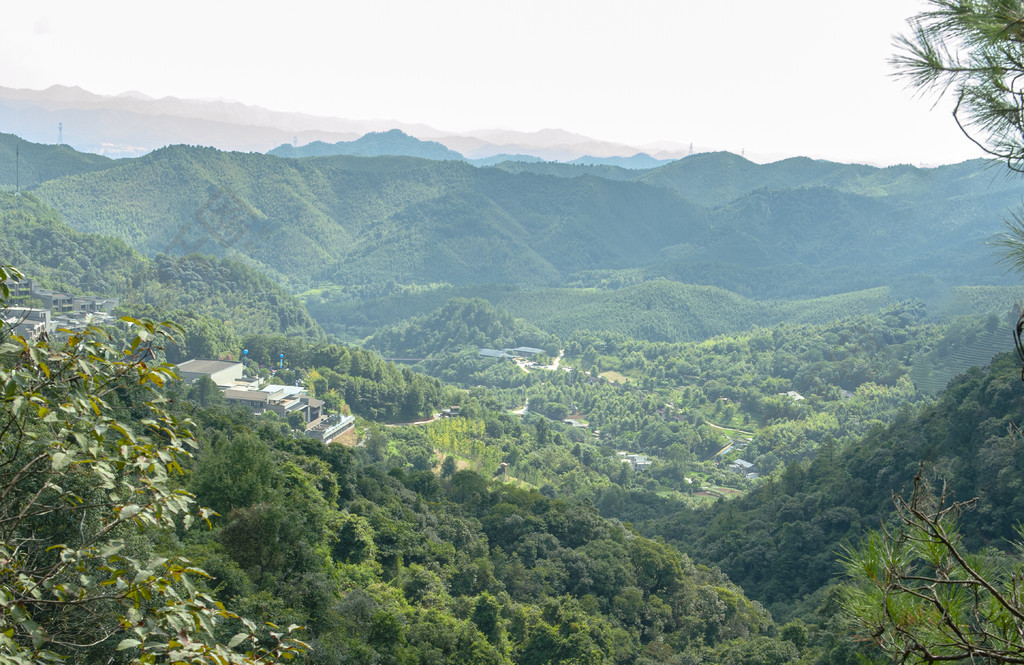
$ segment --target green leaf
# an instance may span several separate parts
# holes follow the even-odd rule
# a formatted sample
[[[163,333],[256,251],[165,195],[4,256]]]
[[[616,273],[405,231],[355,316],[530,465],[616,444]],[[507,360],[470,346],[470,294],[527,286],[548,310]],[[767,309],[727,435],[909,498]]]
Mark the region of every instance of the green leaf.
[[[53,470],[59,472],[69,465],[73,459],[71,455],[63,452],[57,452],[51,458]]]
[[[123,650],[136,647],[142,644],[140,640],[132,638],[126,638],[120,642],[116,648],[117,652]]]
[[[229,641],[227,646],[230,648],[234,648],[250,636],[246,633],[238,633],[232,637]]]

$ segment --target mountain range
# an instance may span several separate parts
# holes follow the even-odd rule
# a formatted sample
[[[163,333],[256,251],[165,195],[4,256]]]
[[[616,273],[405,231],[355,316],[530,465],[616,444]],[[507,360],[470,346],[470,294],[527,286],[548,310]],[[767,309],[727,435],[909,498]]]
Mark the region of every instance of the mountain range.
[[[212,146],[227,151],[265,152],[283,144],[296,146],[319,142],[331,144],[352,141],[368,133],[398,129],[423,140],[436,141],[470,159],[482,159],[503,154],[522,154],[549,160],[567,161],[588,156],[592,159],[629,158],[644,152],[650,153],[649,159],[672,160],[688,153],[671,143],[636,147],[604,141],[556,129],[527,132],[496,130],[454,132],[417,124],[402,123],[394,120],[356,120],[277,111],[224,100],[193,100],[170,97],[155,99],[135,91],[114,96],[94,94],[81,88],[56,85],[41,91],[0,87],[0,129],[39,143],[64,143],[79,150],[114,157],[137,157],[164,146],[179,144]]]
[[[404,283],[508,283],[559,287],[582,272],[640,270],[646,276],[717,286],[761,298],[825,295],[896,283],[916,275],[933,274],[946,286],[1010,283],[995,266],[987,240],[1000,230],[1005,211],[1021,200],[1024,189],[1018,181],[995,177],[982,161],[925,170],[907,166],[880,168],[796,159],[761,166],[729,153],[697,155],[650,170],[535,162],[477,169],[466,163],[399,157],[340,156],[294,159],[184,146],[164,148],[137,159],[111,161],[71,154],[59,146],[43,152],[8,135],[0,144],[7,157],[24,145],[20,169],[40,173],[36,193],[77,229],[119,236],[146,254],[191,249],[246,257],[295,285],[396,281]],[[9,161],[0,184],[14,185]],[[52,155],[60,155],[67,166],[54,171]]]
[[[339,141],[333,144],[317,141],[301,146],[282,144],[267,153],[282,157],[318,157],[340,155],[379,156],[409,156],[427,159],[467,161],[477,166],[492,166],[507,162],[537,163],[546,161],[535,155],[501,153],[475,159],[468,159],[460,153],[450,149],[438,141],[424,141],[411,136],[398,129],[392,129],[385,132],[371,132],[353,141]],[[588,154],[565,163],[573,165],[610,166],[631,169],[655,168],[673,160],[657,159],[643,153],[637,153],[629,157],[595,157]]]
[[[145,255],[202,253],[242,261],[304,298],[321,326],[344,337],[362,338],[378,327],[432,311],[452,296],[483,297],[550,333],[567,335],[581,325],[656,340],[692,339],[789,319],[815,322],[835,315],[834,304],[871,312],[887,299],[921,298],[940,313],[959,288],[1013,286],[1017,279],[1001,270],[989,241],[1003,229],[1002,219],[1024,196],[1021,182],[996,176],[982,160],[929,169],[906,166],[879,168],[796,158],[761,166],[729,152],[695,155],[650,169],[515,160],[481,168],[465,161],[389,156],[282,157],[180,145],[163,148],[138,158],[115,160],[0,134],[0,187],[29,189],[76,230],[118,238]],[[448,156],[448,149],[392,130],[348,143],[349,149],[401,145]]]

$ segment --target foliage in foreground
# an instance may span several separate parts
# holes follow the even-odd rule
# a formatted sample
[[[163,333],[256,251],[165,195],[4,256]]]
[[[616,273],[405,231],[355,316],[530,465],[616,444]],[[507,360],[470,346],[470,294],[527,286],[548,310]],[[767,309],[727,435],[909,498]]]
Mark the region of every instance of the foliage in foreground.
[[[932,496],[922,473],[918,473],[910,500],[895,495],[896,525],[872,532],[858,547],[846,550],[844,567],[852,582],[843,588],[843,608],[864,636],[896,663],[963,661],[994,663],[1021,663],[1024,650],[1024,608],[1020,585],[1024,568],[1019,545],[1013,556],[991,551],[978,555],[967,552],[955,521],[959,513],[974,506],[976,500],[946,504],[944,491],[941,497]]]
[[[219,638],[217,626],[240,619],[193,582],[206,575],[184,558],[160,556],[152,546],[151,535],[192,524],[196,517],[207,517],[177,480],[194,439],[187,423],[169,414],[158,389],[174,376],[170,367],[153,361],[155,350],[175,331],[174,327],[127,319],[134,336],[127,351],[117,350],[106,332],[94,328],[66,339],[29,341],[0,329],[0,652],[9,663],[53,662],[66,657],[93,660],[126,650],[144,662],[268,662],[303,646],[281,633],[259,642],[254,623],[242,620],[239,631],[224,644]],[[19,274],[0,267],[0,281]],[[0,302],[3,307],[9,294],[3,285]]]

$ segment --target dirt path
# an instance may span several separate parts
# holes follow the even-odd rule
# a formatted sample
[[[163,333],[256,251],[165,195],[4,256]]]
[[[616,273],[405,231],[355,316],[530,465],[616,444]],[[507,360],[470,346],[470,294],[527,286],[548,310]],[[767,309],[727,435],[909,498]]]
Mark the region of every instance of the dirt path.
[[[717,425],[708,420],[705,420],[705,423],[714,429],[734,431],[743,434],[750,436],[754,436],[754,432],[750,432],[733,427],[726,427]]]
[[[430,419],[409,422],[395,423],[385,423],[385,427],[396,427],[414,425],[423,425],[431,423],[439,419],[439,414],[435,413]]]

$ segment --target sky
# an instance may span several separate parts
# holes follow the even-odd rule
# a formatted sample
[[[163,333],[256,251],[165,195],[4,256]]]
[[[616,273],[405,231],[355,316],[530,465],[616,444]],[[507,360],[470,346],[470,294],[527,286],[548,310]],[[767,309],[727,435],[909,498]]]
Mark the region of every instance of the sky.
[[[856,3],[825,0],[515,0],[412,0],[249,2],[209,0],[94,1],[39,0],[6,4],[0,27],[0,86],[41,90],[55,84],[75,85],[101,95],[137,91],[153,97],[227,99],[271,109],[362,120],[391,119],[455,132],[493,128],[527,131],[556,128],[636,146],[671,143],[703,150],[728,150],[762,162],[797,155],[843,162],[932,166],[981,156],[953,123],[950,100],[919,96],[892,75],[893,38],[906,30],[906,19],[926,8],[923,0],[862,0]]]

